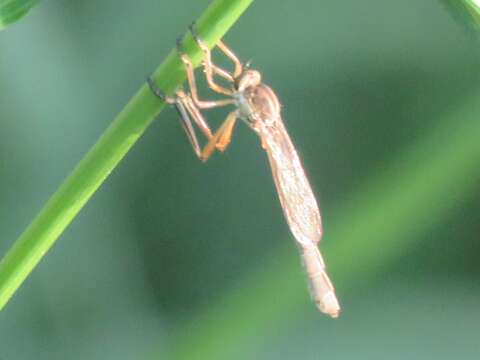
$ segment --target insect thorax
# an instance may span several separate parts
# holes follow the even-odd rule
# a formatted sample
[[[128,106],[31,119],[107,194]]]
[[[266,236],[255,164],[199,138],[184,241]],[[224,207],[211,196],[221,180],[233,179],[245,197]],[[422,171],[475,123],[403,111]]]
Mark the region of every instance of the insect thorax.
[[[272,122],[265,125],[272,125],[275,120],[279,118],[280,112],[280,105],[278,99],[275,94],[271,89],[271,88],[264,84],[259,84],[259,85],[247,87],[244,91],[237,93],[236,97],[240,117],[254,127],[258,121],[265,122],[263,123]]]

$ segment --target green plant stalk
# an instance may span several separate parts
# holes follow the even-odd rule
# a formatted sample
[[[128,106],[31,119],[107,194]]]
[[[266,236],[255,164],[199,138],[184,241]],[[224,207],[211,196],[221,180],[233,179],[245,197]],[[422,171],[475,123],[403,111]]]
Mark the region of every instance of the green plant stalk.
[[[477,191],[480,178],[480,109],[479,94],[475,94],[458,111],[441,117],[439,126],[428,135],[393,159],[391,165],[377,174],[351,197],[349,202],[332,214],[330,221],[326,218],[325,237],[321,245],[332,278],[337,288],[340,301],[346,300],[346,291],[362,285],[368,278],[387,269],[392,262],[405,256],[423,234],[443,221],[455,207],[460,205]],[[176,360],[183,359],[243,359],[242,350],[264,342],[267,337],[293,318],[302,318],[306,312],[318,315],[318,321],[332,321],[320,313],[309,299],[299,260],[292,240],[283,239],[286,245],[254,274],[250,275],[224,298],[214,304],[182,327],[171,341],[171,351],[167,353],[159,351],[154,357]],[[348,316],[349,309],[345,305],[343,316]]]
[[[455,19],[464,26],[468,30],[475,34],[478,34],[478,30],[480,30],[480,5],[473,0],[439,0],[450,12]]]
[[[144,85],[117,116],[109,127],[48,202],[33,221],[10,249],[0,263],[0,308],[1,310],[14,293],[81,209],[147,128],[165,105],[151,93],[147,85]],[[213,46],[229,29],[253,0],[214,0],[195,24],[197,31],[209,46]],[[156,70],[153,77],[161,89],[170,94],[185,80],[185,73],[175,50],[172,50],[165,60]],[[202,54],[189,33],[184,39],[183,48],[196,65],[200,62]]]
[[[38,0],[0,0],[0,30],[2,30],[21,19],[38,3]]]

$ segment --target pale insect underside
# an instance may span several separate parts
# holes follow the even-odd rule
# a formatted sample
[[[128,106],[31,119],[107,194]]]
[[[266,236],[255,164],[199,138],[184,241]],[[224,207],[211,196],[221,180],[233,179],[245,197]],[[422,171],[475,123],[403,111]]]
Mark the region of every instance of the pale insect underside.
[[[267,153],[275,183],[285,217],[300,249],[302,259],[309,281],[311,296],[321,311],[333,317],[338,317],[340,309],[333,286],[325,270],[325,265],[317,246],[322,236],[322,230],[321,219],[318,206],[310,185],[296,151],[279,115],[277,118],[267,122],[261,120],[257,124],[257,129],[262,140],[262,144]]]

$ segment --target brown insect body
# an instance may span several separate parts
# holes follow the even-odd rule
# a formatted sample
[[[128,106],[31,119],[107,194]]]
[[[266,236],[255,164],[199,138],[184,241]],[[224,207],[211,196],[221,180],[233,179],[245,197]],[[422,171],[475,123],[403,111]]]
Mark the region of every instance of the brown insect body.
[[[339,315],[340,307],[335,295],[333,286],[325,270],[325,265],[317,246],[322,236],[322,225],[318,205],[298,155],[281,118],[279,101],[273,90],[261,82],[261,74],[254,70],[245,70],[235,82],[235,90],[233,94],[238,110],[238,117],[245,121],[259,136],[263,147],[267,153],[277,191],[284,215],[300,250],[303,263],[308,276],[311,295],[320,310],[335,318]]]
[[[257,70],[252,70],[242,64],[231,50],[222,41],[217,44],[218,48],[233,61],[235,68],[234,73],[229,73],[212,63],[210,49],[198,37],[191,28],[194,37],[205,55],[203,66],[209,87],[216,92],[227,96],[228,99],[204,101],[198,98],[192,62],[185,54],[181,52],[181,58],[184,63],[190,88],[190,94],[186,95],[183,91],[177,91],[177,98],[165,100],[175,105],[180,113],[190,140],[199,158],[204,162],[217,150],[224,151],[230,142],[236,119],[240,118],[260,136],[262,146],[267,153],[277,191],[285,218],[296,241],[308,278],[311,296],[321,311],[333,317],[338,317],[340,310],[334,288],[327,274],[324,262],[317,246],[322,236],[322,225],[318,205],[296,150],[286,130],[280,114],[280,103],[274,91],[262,82],[261,74]],[[222,125],[212,134],[198,109],[234,105],[235,109],[229,113]],[[190,117],[194,120],[209,140],[206,146],[201,151],[191,126]],[[232,84],[230,89],[217,84],[213,79],[215,74],[222,77]],[[162,98],[161,93],[150,84],[152,90]]]
[[[301,244],[318,243],[322,234],[320,213],[314,196],[300,160],[281,118],[279,100],[271,88],[261,82],[260,74],[254,70],[247,70],[237,82],[239,86],[234,98],[236,99],[240,118],[247,122],[250,127],[259,135],[262,142],[262,146],[267,152],[272,171],[284,214],[295,237]]]

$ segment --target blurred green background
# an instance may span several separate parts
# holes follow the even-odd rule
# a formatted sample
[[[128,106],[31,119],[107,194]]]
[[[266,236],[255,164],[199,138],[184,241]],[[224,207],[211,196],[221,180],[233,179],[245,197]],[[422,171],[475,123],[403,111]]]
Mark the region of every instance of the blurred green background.
[[[310,303],[296,249],[280,209],[266,157],[256,136],[240,123],[229,150],[202,165],[191,150],[172,109],[165,110],[84,209],[0,314],[0,359],[145,359],[149,358],[248,359],[479,359],[479,254],[480,145],[462,139],[463,133],[479,139],[480,83],[478,40],[458,24],[438,1],[267,1],[255,2],[226,36],[226,41],[244,61],[250,60],[281,98],[286,125],[299,150],[321,204],[326,236],[322,248],[344,310],[339,320],[328,320]],[[210,1],[44,1],[26,18],[0,33],[0,254],[4,254],[50,196],[171,48],[190,22],[200,15]],[[208,117],[214,128],[226,113],[214,110]]]

